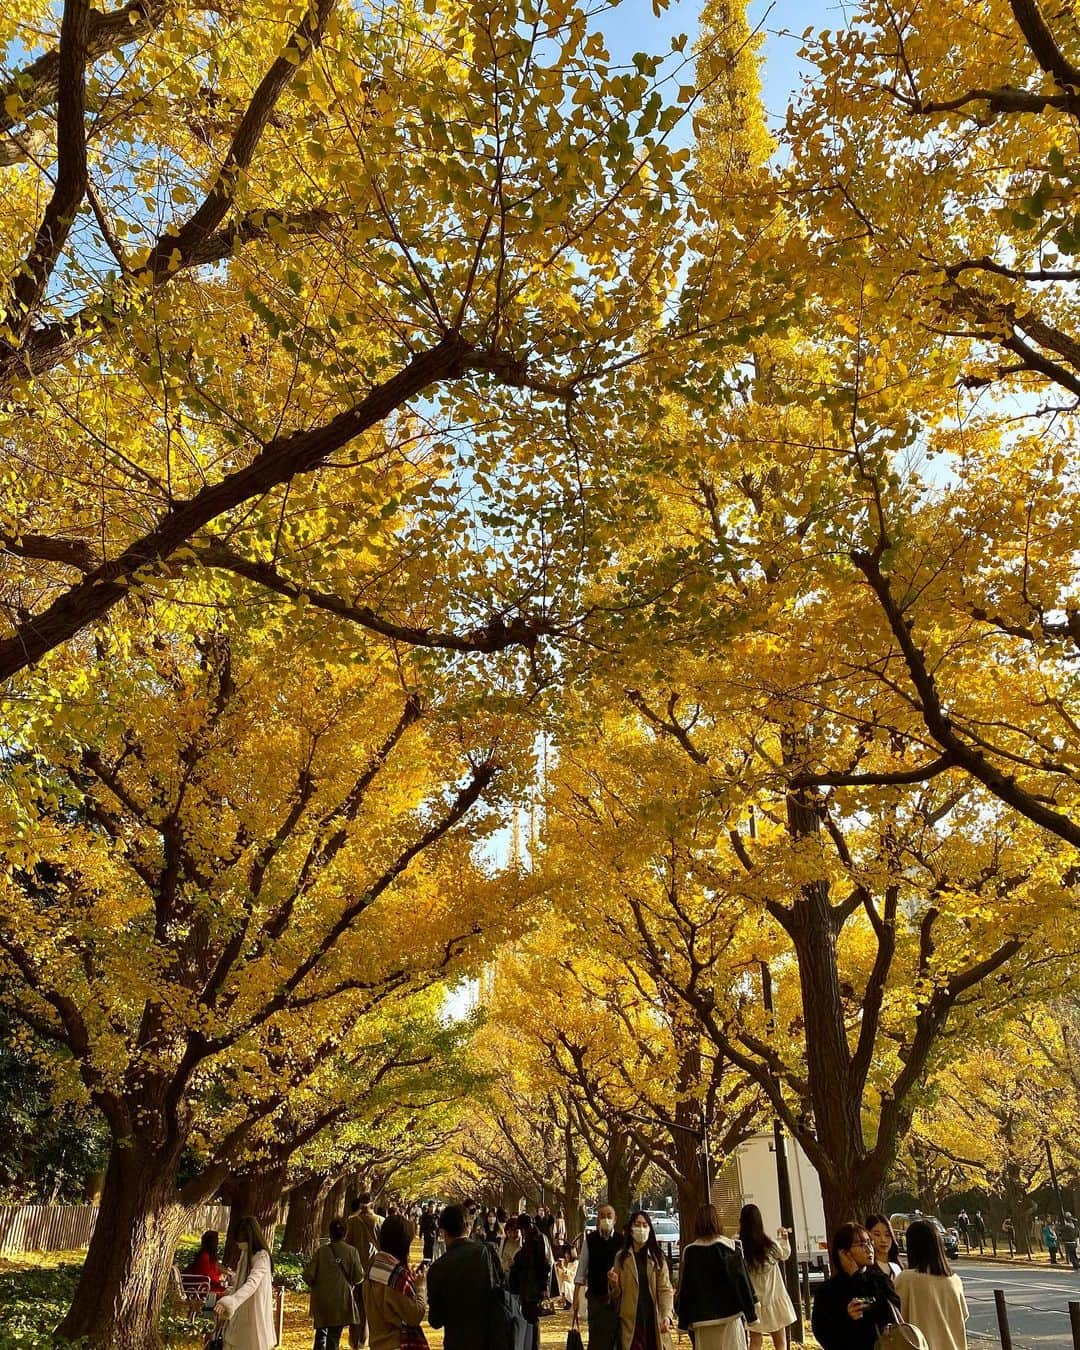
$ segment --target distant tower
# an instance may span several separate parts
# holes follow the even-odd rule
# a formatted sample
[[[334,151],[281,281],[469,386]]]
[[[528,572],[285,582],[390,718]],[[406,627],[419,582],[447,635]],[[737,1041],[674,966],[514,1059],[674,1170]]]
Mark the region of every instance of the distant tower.
[[[521,871],[523,862],[521,843],[520,808],[514,807],[511,825],[511,839],[509,861],[511,869],[515,871]]]

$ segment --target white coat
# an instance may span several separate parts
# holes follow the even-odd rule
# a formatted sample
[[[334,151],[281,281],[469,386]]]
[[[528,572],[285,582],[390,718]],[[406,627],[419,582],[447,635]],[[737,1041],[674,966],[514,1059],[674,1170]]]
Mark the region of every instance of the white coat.
[[[237,1275],[237,1288],[217,1301],[216,1307],[225,1309],[228,1316],[223,1335],[226,1350],[273,1350],[276,1340],[273,1311],[272,1267],[268,1252],[260,1251],[247,1263],[246,1254],[241,1259]]]

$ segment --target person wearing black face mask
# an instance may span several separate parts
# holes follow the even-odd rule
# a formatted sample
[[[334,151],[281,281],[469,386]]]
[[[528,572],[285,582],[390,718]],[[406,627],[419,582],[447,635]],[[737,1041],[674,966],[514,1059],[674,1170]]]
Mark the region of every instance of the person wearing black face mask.
[[[608,1276],[622,1243],[622,1237],[616,1230],[616,1216],[614,1208],[608,1203],[598,1209],[597,1227],[585,1235],[575,1275],[574,1326],[578,1325],[583,1301],[586,1307],[589,1346],[601,1350],[609,1350],[613,1343],[619,1320],[617,1304],[609,1297]]]

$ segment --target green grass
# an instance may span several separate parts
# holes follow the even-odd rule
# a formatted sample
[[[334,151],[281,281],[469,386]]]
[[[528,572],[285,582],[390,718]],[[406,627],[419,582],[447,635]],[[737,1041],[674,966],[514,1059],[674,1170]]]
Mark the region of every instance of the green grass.
[[[63,1264],[13,1267],[0,1270],[0,1350],[36,1350],[55,1344],[52,1332],[68,1308],[80,1274],[81,1262],[69,1260]]]
[[[58,1342],[53,1331],[68,1310],[81,1272],[84,1254],[77,1252],[62,1253],[24,1253],[14,1257],[0,1260],[0,1350],[50,1350],[60,1344],[73,1350],[86,1346],[85,1342]],[[185,1321],[179,1321],[166,1312],[161,1323],[163,1334],[168,1344],[192,1346],[192,1333]]]

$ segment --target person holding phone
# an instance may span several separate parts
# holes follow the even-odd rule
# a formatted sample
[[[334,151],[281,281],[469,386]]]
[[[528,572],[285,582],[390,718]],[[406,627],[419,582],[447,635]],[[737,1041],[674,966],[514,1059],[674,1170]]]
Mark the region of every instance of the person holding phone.
[[[833,1273],[817,1291],[812,1308],[812,1326],[815,1337],[824,1350],[871,1350],[884,1327],[900,1320],[898,1296],[885,1275],[877,1268],[873,1243],[868,1230],[860,1224],[846,1223],[835,1232],[830,1249]]]
[[[399,1350],[400,1346],[423,1350],[427,1343],[421,1324],[427,1311],[427,1269],[430,1262],[422,1261],[415,1273],[409,1269],[408,1258],[415,1231],[411,1222],[400,1215],[390,1215],[381,1222],[377,1251],[372,1260],[363,1288],[371,1350]]]

